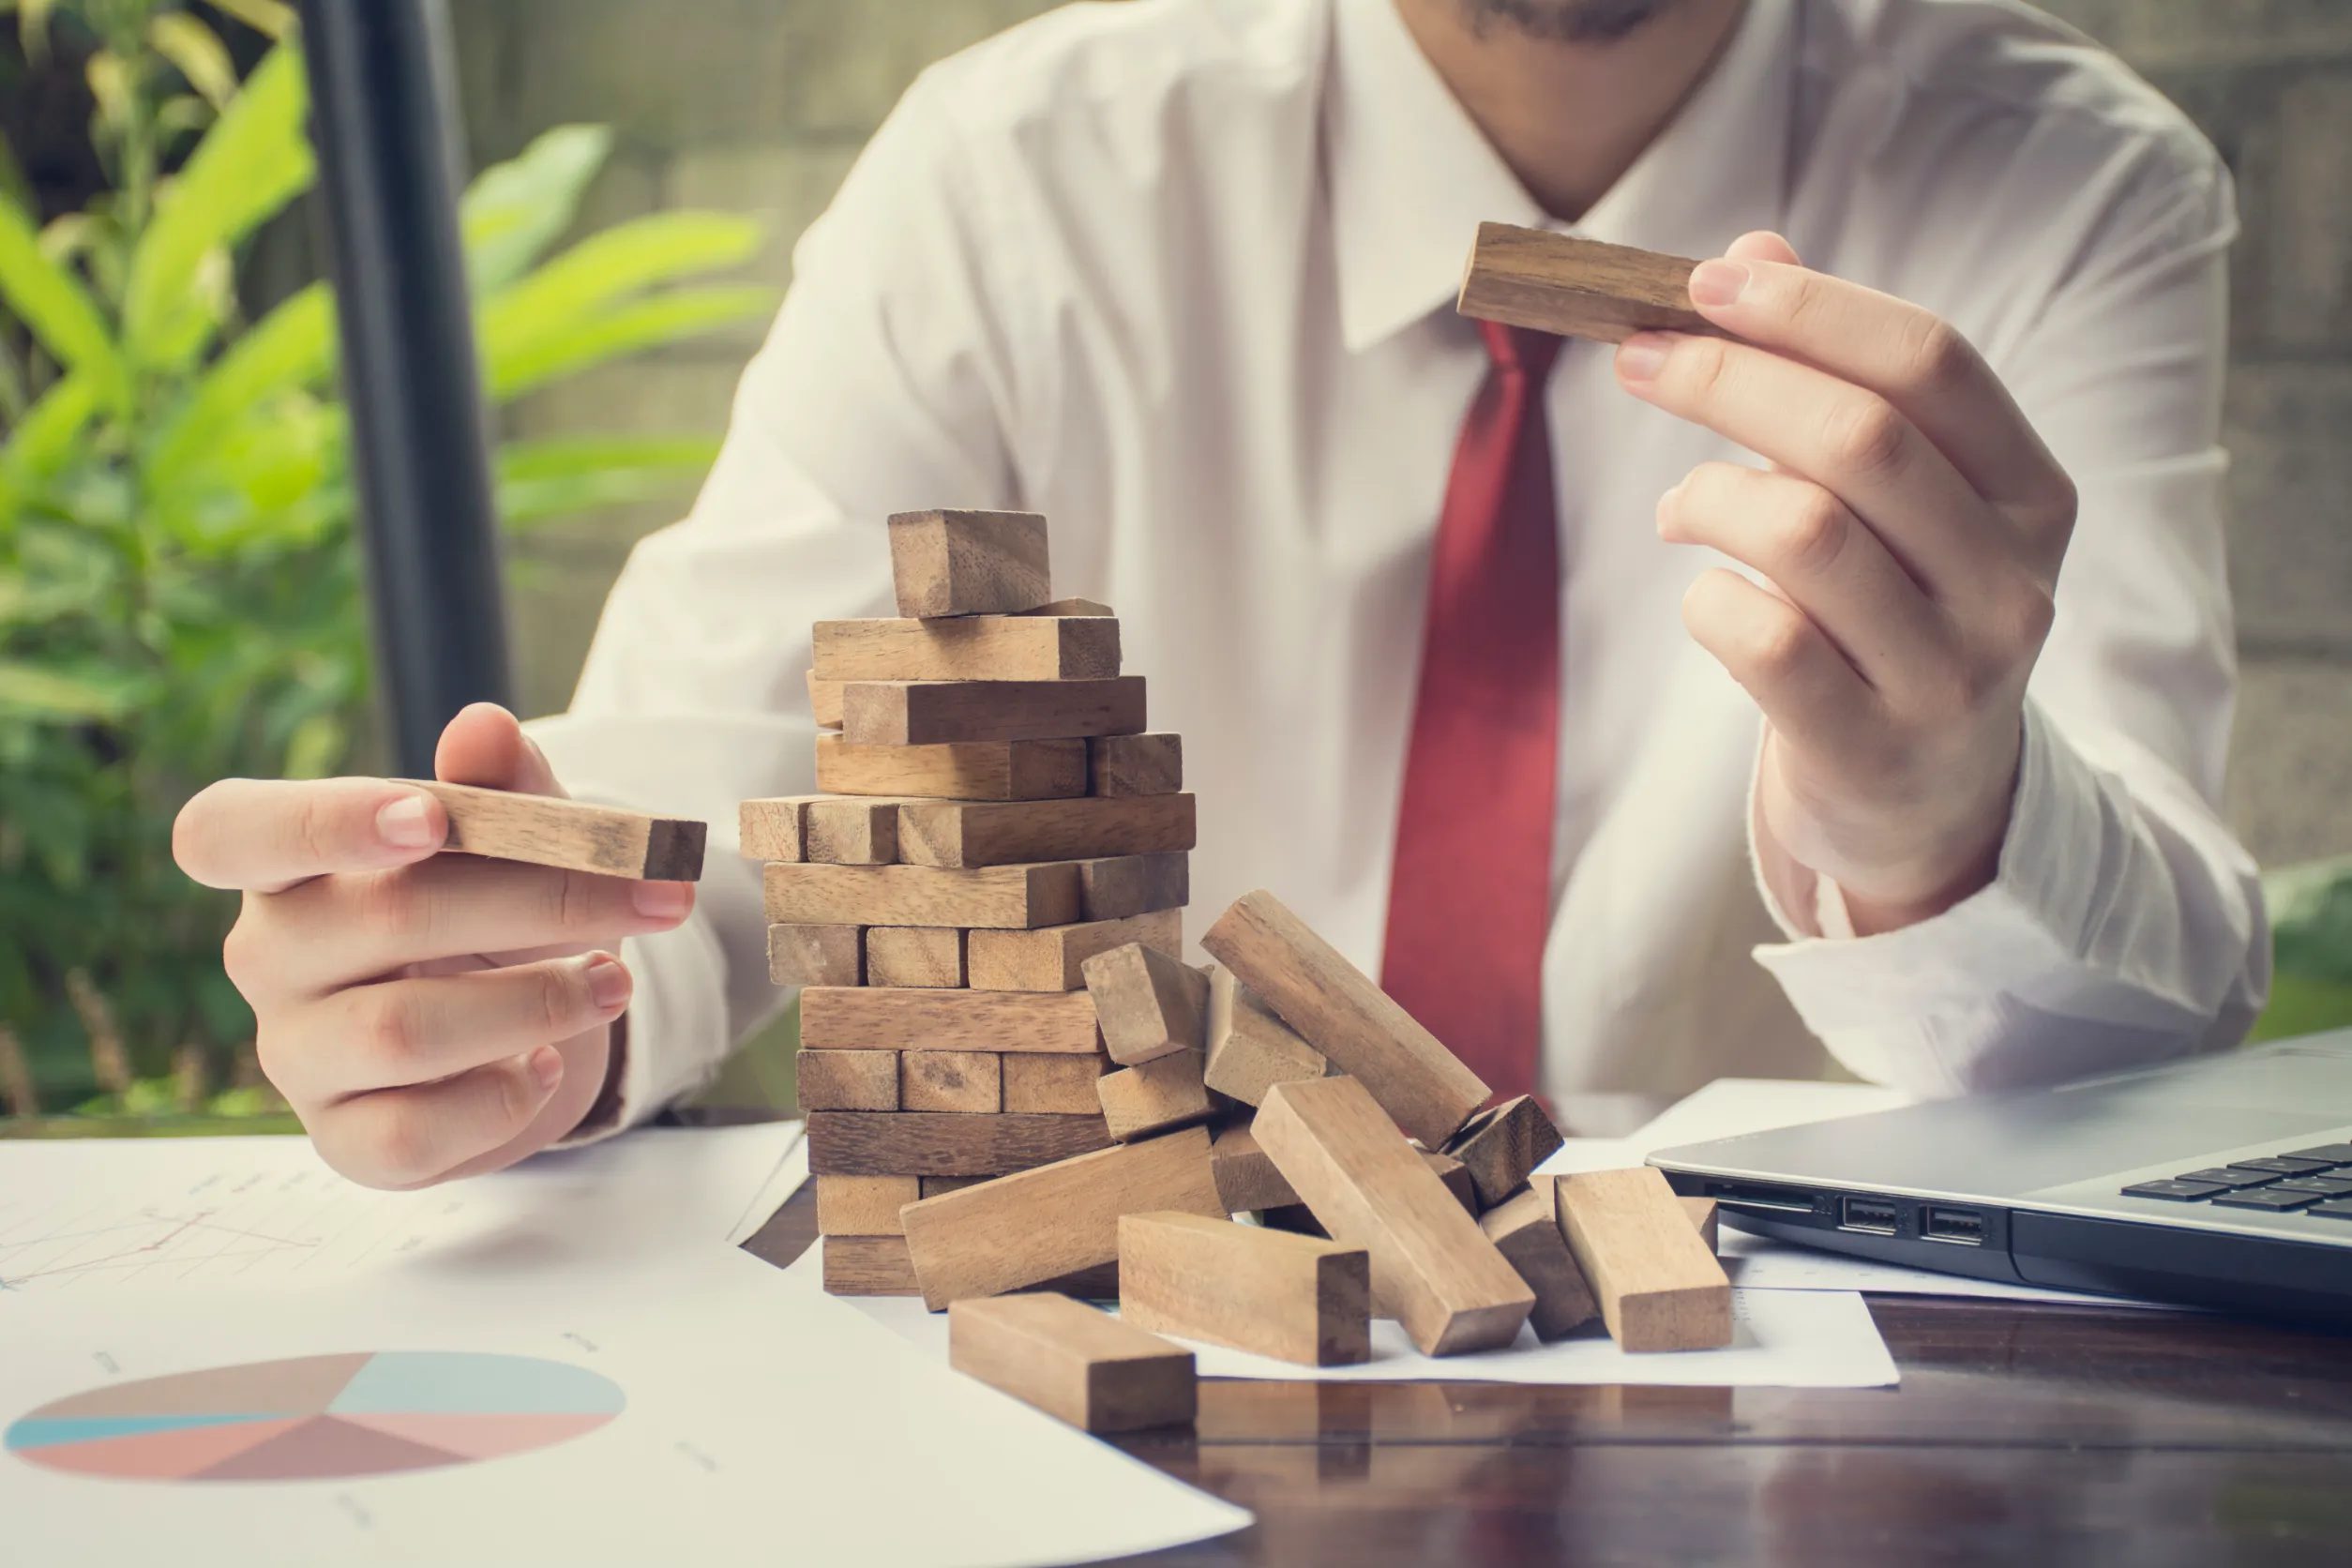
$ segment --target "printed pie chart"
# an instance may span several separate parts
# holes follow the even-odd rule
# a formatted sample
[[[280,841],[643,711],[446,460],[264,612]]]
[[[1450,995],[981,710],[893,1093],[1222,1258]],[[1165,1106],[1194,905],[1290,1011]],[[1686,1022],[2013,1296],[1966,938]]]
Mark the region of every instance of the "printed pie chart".
[[[606,1425],[626,1408],[620,1386],[588,1368],[539,1358],[473,1352],[377,1351],[309,1357],[218,1367],[98,1388],[44,1405],[8,1425],[0,1445],[26,1463],[60,1471],[116,1479],[190,1483],[349,1479],[470,1464],[550,1447]]]

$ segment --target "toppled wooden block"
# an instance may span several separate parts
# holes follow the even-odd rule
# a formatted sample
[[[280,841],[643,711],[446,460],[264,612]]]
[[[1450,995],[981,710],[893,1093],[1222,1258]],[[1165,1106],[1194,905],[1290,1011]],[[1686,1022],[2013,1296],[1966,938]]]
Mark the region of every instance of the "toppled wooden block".
[[[1533,1294],[1429,1167],[1403,1138],[1364,1084],[1349,1077],[1273,1085],[1252,1125],[1256,1139],[1334,1240],[1369,1251],[1376,1310],[1396,1317],[1422,1353],[1437,1356],[1508,1346],[1533,1305]]]
[[[905,1051],[899,1055],[899,1105],[902,1111],[968,1114],[991,1114],[1003,1111],[1002,1057],[992,1052],[936,1050]]]
[[[896,839],[901,859],[910,864],[965,867],[1186,851],[1194,847],[1197,837],[1195,796],[1179,793],[1125,799],[1076,798],[1018,802],[910,801],[900,804]]]
[[[742,801],[739,806],[739,845],[743,856],[755,860],[793,863],[807,860],[806,816],[811,795]]]
[[[934,1311],[966,1297],[1002,1294],[1111,1260],[1117,1257],[1117,1218],[1126,1213],[1172,1210],[1223,1217],[1210,1168],[1206,1130],[1191,1128],[1161,1138],[1120,1145],[918,1202],[902,1213],[906,1232],[927,1304]],[[1081,1123],[1076,1117],[1036,1117],[1033,1123]],[[811,1169],[817,1168],[815,1119],[811,1119]]]
[[[1531,1095],[1521,1095],[1474,1116],[1446,1147],[1445,1152],[1461,1161],[1473,1180],[1480,1208],[1493,1207],[1522,1186],[1535,1168],[1562,1145],[1563,1138],[1539,1103]]]
[[[1583,1274],[1592,1289],[1612,1336],[1628,1351],[1696,1349],[1727,1346],[1733,1334],[1728,1278],[1658,1169],[1643,1168],[1575,1174],[1554,1183],[1559,1224]]]
[[[1082,963],[1097,954],[1134,942],[1175,957],[1181,956],[1183,942],[1182,910],[1167,909],[1118,920],[1107,920],[1023,931],[972,930],[968,939],[968,983],[973,989],[1013,991],[1066,991],[1083,988]]]
[[[912,1174],[919,1176],[997,1176],[1044,1166],[1114,1146],[1100,1117],[1066,1115],[960,1114],[820,1110],[808,1112],[806,1138],[811,1174]]]
[[[1004,1108],[1005,1112],[1094,1116],[1104,1112],[1095,1084],[1108,1066],[1108,1057],[1037,1053],[1007,1053],[1001,1057]]]
[[[1209,988],[1208,977],[1180,960],[1137,942],[1092,956],[1080,967],[1111,1060],[1131,1066],[1180,1052],[1199,1053],[1203,1044]]]
[[[820,733],[816,741],[816,782],[820,790],[837,794],[997,801],[1084,796],[1088,787],[1086,742],[1081,738],[946,743],[915,746],[851,745],[835,733]]]
[[[950,1365],[1091,1434],[1116,1433],[1193,1422],[1198,1406],[1194,1354],[1068,1296],[1051,1293],[957,1301],[949,1312]]]
[[[872,619],[817,622],[813,628],[814,674],[819,678],[844,681],[1067,680],[1109,678],[1120,673],[1120,623],[1107,616],[1047,617],[1033,612],[1018,616],[978,615],[947,619]]]
[[[1146,726],[1146,685],[1139,675],[1080,681],[852,682],[844,690],[842,735],[852,745],[909,745],[1079,737],[1142,731]]]
[[[1466,1167],[1458,1160],[1441,1152],[1420,1150],[1421,1157],[1467,1214],[1475,1219],[1481,1211],[1474,1182]]]
[[[801,1037],[804,1049],[840,1050],[1034,1052],[1094,1056],[1101,1048],[1093,1010],[1082,993],[1003,993],[870,987],[860,988],[812,988],[802,992]]]
[[[1201,938],[1201,945],[1341,1072],[1356,1078],[1397,1124],[1429,1149],[1440,1149],[1489,1095],[1487,1087],[1426,1030],[1269,893],[1259,890],[1238,899]]]
[[[1072,863],[1001,867],[972,870],[900,866],[860,867],[771,863],[762,868],[766,918],[777,923],[1020,928],[1065,925],[1083,919],[1083,865]]]
[[[1298,1196],[1257,1142],[1246,1121],[1214,1128],[1211,1149],[1212,1173],[1226,1211],[1229,1214],[1298,1206]]]
[[[827,1176],[813,1177],[817,1203],[819,1234],[826,1236],[875,1236],[904,1237],[898,1210],[921,1197],[919,1178],[909,1176]]]
[[[1170,794],[1183,790],[1183,737],[1170,731],[1132,734],[1098,736],[1088,741],[1091,795],[1108,798],[1143,797]]]
[[[770,983],[779,986],[862,987],[866,982],[863,959],[863,928],[854,926],[775,924],[767,927]]]
[[[1592,1319],[1599,1313],[1595,1297],[1570,1251],[1558,1221],[1549,1181],[1514,1195],[1481,1216],[1481,1228],[1536,1296],[1530,1321],[1539,1339],[1548,1343],[1562,1337]]]
[[[823,1289],[829,1294],[846,1296],[912,1296],[920,1294],[903,1236],[823,1236],[821,1240]]]
[[[882,988],[958,988],[966,985],[966,933],[958,927],[875,927],[866,936],[866,984]]]
[[[1115,1140],[1129,1142],[1207,1120],[1214,1108],[1200,1078],[1201,1057],[1195,1049],[1154,1058],[1099,1078],[1096,1088],[1107,1126]]]
[[[922,618],[1024,611],[1050,601],[1048,534],[1045,518],[1032,513],[979,510],[942,509],[892,515],[888,529],[897,607],[901,616]]]
[[[1073,919],[1090,923],[1117,920],[1184,906],[1189,899],[1188,854],[1175,852],[1086,860],[1077,863],[1080,881],[1079,912]]]
[[[1714,1199],[1696,1197],[1678,1197],[1678,1204],[1691,1220],[1709,1252],[1713,1255],[1720,1252],[1717,1205]]]
[[[448,823],[444,851],[636,880],[697,881],[701,875],[707,827],[701,822],[668,818],[571,800],[429,780],[395,779],[397,783],[430,792],[440,802]]]
[[[1276,1017],[1275,1013],[1220,964],[1209,968],[1211,987],[1207,1023],[1207,1058],[1204,1079],[1214,1092],[1253,1106],[1261,1105],[1266,1090],[1277,1082],[1306,1080],[1327,1076],[1327,1060]]]
[[[1262,1191],[1265,1201],[1248,1206],[1259,1210],[1263,1223],[1277,1229],[1323,1238],[1329,1234],[1274,1169],[1271,1184]],[[1466,1213],[1474,1218],[1479,1214],[1474,1191],[1465,1168],[1448,1155],[1410,1146]],[[1213,1143],[1213,1164],[1218,1148]]]
[[[839,731],[843,721],[844,690],[846,682],[821,680],[811,671],[805,677],[810,701],[813,720],[820,731]]]
[[[805,807],[804,858],[807,862],[853,866],[889,865],[899,861],[897,800],[887,798],[820,796],[808,800]]]
[[[1370,1262],[1364,1249],[1189,1214],[1130,1214],[1119,1219],[1121,1319],[1140,1329],[1196,1339],[1307,1365],[1349,1364],[1369,1360]]]
[[[899,1106],[898,1074],[897,1053],[885,1050],[802,1049],[795,1059],[798,1101],[803,1111],[895,1111]]]
[[[1484,222],[1480,225],[1456,304],[1459,314],[1573,337],[1615,343],[1644,329],[1724,336],[1693,307],[1687,284],[1697,261],[1500,223]]]

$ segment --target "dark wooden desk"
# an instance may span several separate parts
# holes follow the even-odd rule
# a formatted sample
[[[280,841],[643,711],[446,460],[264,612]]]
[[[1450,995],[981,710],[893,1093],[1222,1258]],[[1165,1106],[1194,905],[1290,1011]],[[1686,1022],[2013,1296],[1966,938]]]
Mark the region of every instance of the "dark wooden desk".
[[[2352,1341],[2212,1319],[2140,1311],[1874,1296],[1871,1306],[1903,1372],[1893,1390],[1673,1389],[1455,1383],[1203,1382],[1197,1430],[1121,1440],[1122,1448],[1172,1475],[1256,1511],[1255,1528],[1212,1543],[1134,1560],[1157,1564],[2129,1564],[2135,1568],[2352,1563]],[[813,1193],[804,1188],[747,1246],[781,1266],[814,1240]]]

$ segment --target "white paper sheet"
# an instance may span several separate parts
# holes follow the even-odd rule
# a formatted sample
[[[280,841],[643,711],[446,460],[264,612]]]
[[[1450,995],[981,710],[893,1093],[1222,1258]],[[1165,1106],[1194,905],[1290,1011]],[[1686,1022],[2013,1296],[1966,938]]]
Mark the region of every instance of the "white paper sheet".
[[[0,1368],[0,1425],[59,1397],[159,1375],[295,1356],[378,1350],[487,1352],[546,1359],[590,1370],[618,1385],[626,1403],[607,1425],[533,1453],[368,1478],[225,1483],[70,1475],[0,1453],[0,1505],[9,1560],[53,1565],[169,1562],[177,1568],[446,1563],[611,1568],[787,1562],[961,1568],[1077,1562],[1199,1541],[1247,1525],[1250,1515],[1183,1485],[1110,1448],[918,1355],[839,1303],[793,1287],[757,1259],[711,1244],[635,1267],[545,1268],[525,1275],[345,1280],[305,1290],[191,1294],[165,1315],[133,1293],[28,1297],[9,1318]]]

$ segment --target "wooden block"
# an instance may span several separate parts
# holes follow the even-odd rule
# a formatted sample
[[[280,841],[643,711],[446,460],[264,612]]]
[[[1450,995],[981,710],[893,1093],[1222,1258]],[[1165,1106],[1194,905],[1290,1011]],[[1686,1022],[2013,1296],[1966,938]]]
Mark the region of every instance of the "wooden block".
[[[816,622],[813,628],[814,673],[820,679],[849,681],[1072,680],[1109,678],[1121,672],[1120,623],[1107,616],[1048,617],[1033,613],[1018,616],[979,615],[947,619],[874,619]]]
[[[813,720],[820,730],[839,731],[843,722],[844,682],[821,680],[811,671],[805,677],[810,701]]]
[[[1073,1156],[1114,1147],[1101,1118],[1065,1115],[998,1115],[819,1110],[807,1115],[808,1165],[812,1174],[913,1174],[919,1176],[999,1176],[1067,1160]]]
[[[1124,799],[1077,798],[1017,802],[902,802],[896,841],[905,863],[941,867],[985,867],[1018,863],[1178,852],[1193,849],[1197,838],[1195,797],[1187,792]]]
[[[1093,1056],[1101,1049],[1092,1002],[1082,993],[990,993],[925,988],[810,988],[802,993],[801,1038],[804,1048],[829,1050],[1034,1052]]]
[[[1252,1106],[1261,1105],[1266,1090],[1275,1082],[1307,1080],[1326,1076],[1329,1067],[1325,1058],[1279,1019],[1271,1009],[1222,965],[1208,966],[1211,985],[1207,1021],[1205,1082],[1215,1092]]]
[[[821,1239],[823,1288],[827,1293],[844,1296],[912,1296],[920,1293],[903,1236],[825,1236]]]
[[[1554,1184],[1560,1226],[1581,1270],[1594,1291],[1611,1334],[1628,1351],[1696,1349],[1727,1346],[1733,1334],[1728,1277],[1658,1170],[1643,1168],[1565,1176]]]
[[[1015,612],[1034,609],[1051,600],[1047,520],[1034,513],[945,509],[897,514],[887,520],[897,608],[902,617],[929,617]]]
[[[804,1111],[884,1112],[897,1109],[899,1090],[897,1053],[885,1050],[837,1050],[802,1048],[795,1060],[798,1103]]]
[[[1562,1145],[1562,1137],[1535,1098],[1523,1094],[1474,1116],[1445,1147],[1445,1152],[1461,1161],[1473,1178],[1480,1209],[1496,1206],[1524,1184],[1534,1168]]]
[[[966,870],[898,866],[857,867],[771,863],[763,868],[765,911],[769,921],[784,923],[1019,928],[1067,925],[1084,918],[1083,863],[1054,863]]]
[[[882,988],[958,988],[966,984],[965,932],[957,927],[875,927],[866,933],[867,984]]]
[[[1678,1195],[1678,1204],[1692,1222],[1711,1255],[1720,1253],[1717,1206],[1715,1199]]]
[[[1560,1229],[1549,1181],[1518,1192],[1483,1215],[1479,1225],[1537,1298],[1529,1319],[1539,1339],[1548,1343],[1564,1336],[1598,1316],[1598,1304]]]
[[[1460,314],[1552,333],[1615,343],[1641,330],[1659,330],[1725,336],[1692,306],[1687,282],[1697,261],[1505,224],[1481,223],[1456,303]]]
[[[809,800],[806,805],[803,860],[813,863],[858,866],[890,865],[898,862],[898,801],[894,798],[843,797],[822,796]]]
[[[1470,1173],[1460,1161],[1440,1152],[1418,1150],[1424,1161],[1437,1176],[1468,1214],[1475,1218],[1481,1212],[1474,1183]]]
[[[1198,1406],[1194,1354],[1086,1304],[1056,1292],[956,1302],[949,1313],[950,1365],[1089,1433],[1115,1433],[1193,1423]]]
[[[978,1175],[974,1176],[924,1176],[917,1178],[920,1189],[918,1197],[928,1198],[997,1179],[993,1176]]]
[[[1271,1184],[1262,1194],[1268,1201],[1251,1206],[1259,1209],[1265,1223],[1277,1229],[1320,1237],[1328,1233],[1274,1169]],[[1464,1167],[1448,1156],[1411,1145],[1413,1151],[1469,1215],[1478,1216],[1473,1189]]]
[[[1376,1311],[1397,1318],[1422,1353],[1436,1356],[1508,1346],[1533,1305],[1533,1294],[1427,1165],[1395,1130],[1384,1109],[1361,1082],[1349,1077],[1274,1085],[1252,1125],[1255,1138],[1334,1240],[1369,1251]]]
[[[1490,1095],[1486,1086],[1427,1031],[1269,893],[1260,890],[1238,899],[1203,936],[1200,944],[1263,1000],[1340,1072],[1356,1078],[1404,1131],[1432,1149],[1440,1149]]]
[[[1122,1215],[1119,1225],[1121,1318],[1139,1329],[1214,1343],[1306,1365],[1349,1364],[1368,1361],[1370,1308],[1369,1259],[1363,1248],[1183,1213]]]
[[[1103,1076],[1095,1086],[1107,1125],[1113,1138],[1125,1143],[1207,1120],[1214,1108],[1200,1078],[1201,1057],[1197,1049],[1167,1055]]]
[[[1088,784],[1085,741],[1079,738],[948,743],[916,746],[848,745],[837,733],[820,733],[816,741],[816,779],[819,789],[838,794],[997,801],[1084,796]]]
[[[1164,852],[1078,862],[1080,880],[1079,913],[1074,919],[1085,922],[1111,921],[1184,906],[1189,899],[1188,855],[1182,852]]]
[[[1010,613],[1027,616],[1095,617],[1108,617],[1115,613],[1108,605],[1084,598],[1071,597],[1050,601],[1033,609]]]
[[[1090,776],[1089,793],[1107,798],[1143,797],[1170,794],[1183,790],[1183,737],[1171,732],[1097,736],[1088,741]]]
[[[852,682],[844,688],[843,739],[854,745],[907,745],[1077,737],[1138,732],[1146,728],[1145,681],[1139,675],[1081,681]]]
[[[1080,967],[1111,1060],[1129,1066],[1182,1052],[1199,1053],[1204,1041],[1209,983],[1207,976],[1180,960],[1136,942],[1091,957]]]
[[[1298,1206],[1298,1196],[1254,1138],[1246,1121],[1214,1129],[1211,1150],[1212,1172],[1223,1205],[1229,1214]]]
[[[857,926],[775,924],[768,927],[768,954],[771,983],[779,986],[856,988],[866,984],[863,957],[863,929]]]
[[[429,780],[397,779],[398,783],[427,792],[440,802],[448,823],[444,851],[637,880],[696,881],[701,877],[707,825],[701,822],[667,818],[578,801]],[[1140,687],[1134,701],[1140,729]]]
[[[1008,1053],[1001,1057],[1004,1111],[1012,1113],[1096,1115],[1104,1111],[1095,1085],[1108,1064],[1107,1057],[1037,1053]]]
[[[1206,1129],[1191,1128],[1161,1138],[1124,1144],[917,1202],[901,1215],[927,1304],[933,1311],[965,1297],[999,1294],[1115,1259],[1119,1214],[1167,1209],[1223,1217],[1211,1171]],[[1038,1117],[1027,1121],[1056,1123],[1079,1123],[1079,1118]],[[811,1169],[818,1168],[811,1120]]]
[[[1061,991],[1083,988],[1083,961],[1100,953],[1134,942],[1172,957],[1181,957],[1183,942],[1182,910],[1167,909],[1131,917],[1022,931],[972,930],[968,939],[968,983],[973,989],[1018,991]]]
[[[898,1210],[920,1198],[919,1178],[909,1176],[852,1176],[831,1175],[812,1178],[816,1192],[819,1233],[827,1236],[882,1236],[903,1237]]]
[[[810,795],[741,801],[739,807],[739,848],[745,857],[756,860],[792,863],[806,861],[806,816]]]
[[[994,1053],[944,1050],[918,1050],[899,1054],[899,1108],[911,1112],[943,1112],[964,1114],[993,1114],[1003,1110],[1001,1057]]]

